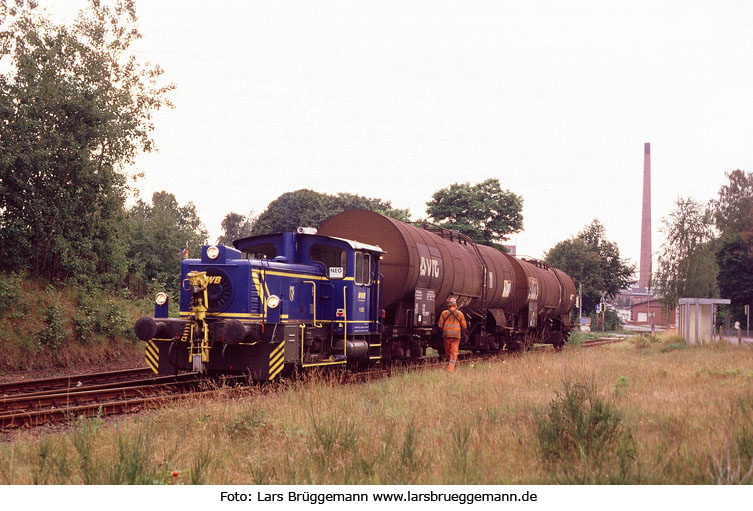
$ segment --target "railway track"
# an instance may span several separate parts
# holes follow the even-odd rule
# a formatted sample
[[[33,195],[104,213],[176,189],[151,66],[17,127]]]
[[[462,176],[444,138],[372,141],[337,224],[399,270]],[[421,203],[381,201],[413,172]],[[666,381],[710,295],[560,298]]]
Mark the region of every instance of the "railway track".
[[[173,400],[185,395],[212,391],[221,385],[244,385],[249,382],[245,376],[224,377],[218,380],[212,380],[195,373],[186,373],[175,376],[154,376],[147,368],[130,370],[0,384],[0,429],[10,429],[37,426],[64,422],[76,417],[98,415],[105,416],[129,413],[139,411],[149,406]],[[391,376],[392,371],[429,369],[446,366],[446,361],[437,357],[427,357],[418,363],[362,372],[340,372],[337,379],[342,383],[353,383],[366,382]],[[602,338],[583,341],[578,345],[584,348],[622,342],[625,338]],[[472,361],[487,360],[498,356],[461,353],[458,360]]]
[[[579,346],[585,348],[594,347],[603,345],[623,342],[627,339],[624,336],[619,338],[603,338],[586,340],[579,343]]]
[[[79,388],[85,386],[108,383],[128,381],[142,377],[146,377],[154,373],[148,368],[142,368],[96,373],[84,374],[41,379],[28,380],[0,383],[0,397],[8,396],[16,394],[72,388]]]
[[[0,429],[21,428],[60,423],[82,415],[98,415],[105,416],[138,411],[151,404],[169,401],[186,394],[209,391],[217,387],[218,382],[201,376],[196,373],[187,373],[175,376],[151,377],[127,381],[58,389],[40,390],[0,397]],[[222,378],[219,383],[230,384],[248,383],[245,376]]]

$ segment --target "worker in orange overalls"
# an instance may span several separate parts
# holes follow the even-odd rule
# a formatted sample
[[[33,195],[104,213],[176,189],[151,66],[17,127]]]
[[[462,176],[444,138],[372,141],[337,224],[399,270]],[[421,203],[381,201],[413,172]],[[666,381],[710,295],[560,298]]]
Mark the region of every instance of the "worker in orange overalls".
[[[445,353],[449,356],[448,371],[454,372],[458,355],[460,340],[467,328],[467,324],[463,313],[457,309],[457,303],[455,297],[448,298],[448,309],[442,312],[438,324],[442,331],[444,341]]]

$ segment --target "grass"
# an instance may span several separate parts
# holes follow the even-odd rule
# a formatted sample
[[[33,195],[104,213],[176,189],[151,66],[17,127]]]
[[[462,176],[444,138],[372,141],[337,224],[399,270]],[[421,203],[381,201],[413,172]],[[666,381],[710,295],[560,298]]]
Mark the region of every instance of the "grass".
[[[660,338],[644,347],[628,342],[585,350],[570,347],[558,353],[528,353],[499,361],[460,365],[455,375],[439,370],[394,375],[391,379],[364,385],[341,386],[323,376],[278,386],[265,395],[227,390],[216,398],[193,397],[161,409],[107,424],[99,419],[79,420],[62,432],[22,431],[0,446],[0,483],[19,484],[143,483],[174,484],[554,484],[558,483],[695,484],[752,483],[753,473],[753,349],[719,344],[663,351],[673,340]]]

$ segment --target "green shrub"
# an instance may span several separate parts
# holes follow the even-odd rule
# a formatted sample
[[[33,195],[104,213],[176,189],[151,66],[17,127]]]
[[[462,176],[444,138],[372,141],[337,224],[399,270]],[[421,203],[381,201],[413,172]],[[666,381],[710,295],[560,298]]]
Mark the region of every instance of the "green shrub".
[[[0,275],[0,317],[11,311],[14,305],[18,300],[20,292],[20,286],[21,278],[20,274],[13,273],[9,275]]]
[[[472,420],[466,419],[461,419],[453,424],[451,432],[452,447],[451,456],[451,468],[455,471],[449,479],[456,484],[468,484],[477,479],[478,475],[476,469],[475,458],[473,454],[469,449],[469,442],[474,424]]]
[[[152,428],[148,425],[138,429],[135,433],[127,434],[118,431],[116,449],[111,460],[107,464],[109,469],[106,474],[105,484],[147,484],[164,483],[166,476],[159,468],[153,459],[153,453],[156,447]]]
[[[79,342],[86,344],[93,344],[96,339],[96,323],[91,310],[87,307],[80,307],[76,312],[76,314],[73,319],[75,335]]]
[[[614,392],[613,393],[615,397],[623,396],[627,391],[628,386],[629,388],[629,382],[627,376],[620,376],[614,388]]]
[[[63,321],[64,310],[59,305],[53,304],[47,308],[44,321],[45,327],[38,333],[38,342],[40,347],[47,348],[56,349],[62,344],[66,337]]]
[[[572,330],[569,334],[567,341],[570,345],[575,346],[579,346],[583,340],[587,337],[585,335],[586,333],[579,330]]]
[[[624,426],[621,414],[612,406],[598,397],[593,384],[565,382],[563,392],[558,392],[545,412],[536,414],[538,449],[546,471],[558,482],[586,484],[603,483],[626,483],[635,482],[635,452],[631,432]]]
[[[213,461],[213,455],[210,442],[206,442],[195,454],[189,473],[190,477],[190,484],[196,485],[205,484],[206,482],[206,473]]]
[[[77,311],[74,317],[74,327],[78,340],[86,345],[94,342],[97,336],[103,336],[110,339],[122,337],[133,338],[132,323],[127,312],[125,311],[123,302],[109,297],[104,297],[102,293],[91,293],[82,291],[78,297]]]
[[[87,485],[100,483],[101,470],[93,454],[93,450],[99,441],[98,439],[101,426],[103,423],[102,419],[97,417],[90,419],[82,416],[79,420],[79,425],[73,430],[71,441],[78,455],[78,467],[82,482]]]
[[[109,299],[104,304],[104,333],[111,338],[132,336],[132,326],[127,315],[116,301]]]
[[[47,484],[64,483],[70,479],[70,471],[69,462],[67,454],[66,444],[62,444],[50,437],[43,437],[37,445],[36,454],[36,459],[37,463],[32,475],[32,480],[33,484]]]
[[[636,336],[630,339],[632,345],[639,349],[645,349],[659,343],[659,339],[656,335],[652,334],[641,334],[643,335]]]

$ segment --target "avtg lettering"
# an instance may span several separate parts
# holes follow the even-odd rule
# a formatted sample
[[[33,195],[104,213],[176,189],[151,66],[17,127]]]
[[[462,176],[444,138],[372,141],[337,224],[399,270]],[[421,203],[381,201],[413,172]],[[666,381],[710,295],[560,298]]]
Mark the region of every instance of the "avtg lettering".
[[[439,261],[435,259],[430,259],[428,260],[422,256],[420,258],[420,266],[419,270],[420,276],[426,276],[428,275],[435,278],[439,278],[440,274]]]

